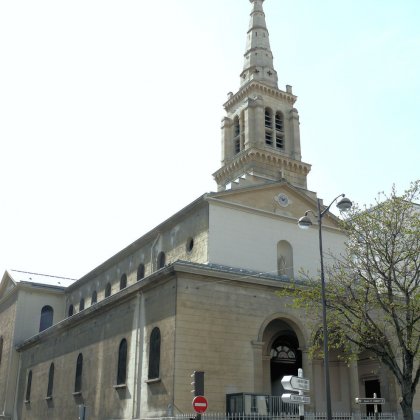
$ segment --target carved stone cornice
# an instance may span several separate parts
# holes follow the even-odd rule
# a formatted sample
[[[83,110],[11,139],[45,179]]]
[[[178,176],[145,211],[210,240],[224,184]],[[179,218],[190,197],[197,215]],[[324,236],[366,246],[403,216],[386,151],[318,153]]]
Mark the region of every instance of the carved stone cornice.
[[[224,105],[225,111],[233,107],[246,98],[253,92],[265,94],[277,99],[285,100],[293,105],[297,101],[297,96],[273,87],[268,86],[262,83],[254,81],[252,81],[241,88],[236,94],[232,95]]]

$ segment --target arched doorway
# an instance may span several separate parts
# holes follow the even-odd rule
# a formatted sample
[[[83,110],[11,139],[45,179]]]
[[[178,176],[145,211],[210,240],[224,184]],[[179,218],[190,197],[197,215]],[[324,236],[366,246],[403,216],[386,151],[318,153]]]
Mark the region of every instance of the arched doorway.
[[[298,372],[298,369],[302,367],[302,361],[301,352],[299,349],[299,343],[296,334],[290,331],[284,332],[276,338],[271,347],[270,356],[270,367],[271,389],[271,395],[281,395],[284,391],[284,390],[281,384],[281,379],[286,375],[293,375],[297,376]]]

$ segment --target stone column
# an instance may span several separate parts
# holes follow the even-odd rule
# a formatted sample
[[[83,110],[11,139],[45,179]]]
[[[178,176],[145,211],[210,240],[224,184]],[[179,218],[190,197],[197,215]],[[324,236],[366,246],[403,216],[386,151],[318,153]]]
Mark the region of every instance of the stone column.
[[[264,392],[263,371],[263,350],[264,342],[252,340],[251,343],[253,349],[254,359],[254,375],[253,392],[259,394]]]

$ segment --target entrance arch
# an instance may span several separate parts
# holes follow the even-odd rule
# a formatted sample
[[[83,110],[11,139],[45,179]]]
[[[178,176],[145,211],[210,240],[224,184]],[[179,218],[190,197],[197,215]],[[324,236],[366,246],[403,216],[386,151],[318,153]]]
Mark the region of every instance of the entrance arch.
[[[297,376],[299,368],[302,368],[302,349],[305,345],[302,331],[297,324],[291,319],[283,317],[277,317],[266,321],[260,331],[260,340],[264,343],[262,351],[263,363],[263,373],[264,383],[263,387],[268,394],[275,395],[281,395],[284,391],[281,382],[282,377],[286,375],[293,375]]]

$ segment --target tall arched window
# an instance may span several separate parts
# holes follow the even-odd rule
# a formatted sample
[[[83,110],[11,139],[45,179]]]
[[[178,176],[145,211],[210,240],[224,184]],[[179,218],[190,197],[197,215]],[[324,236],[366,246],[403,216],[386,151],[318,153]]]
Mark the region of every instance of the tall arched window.
[[[164,267],[165,266],[166,258],[165,254],[162,250],[158,255],[157,260],[157,268],[159,269]]]
[[[91,305],[95,304],[96,302],[97,304],[97,293],[95,289],[92,293],[91,300]]]
[[[137,271],[137,281],[138,281],[144,278],[145,274],[145,267],[143,263],[139,264]]]
[[[121,276],[120,281],[120,290],[121,290],[125,288],[126,288],[127,284],[127,277],[125,273]]]
[[[52,362],[49,369],[48,381],[47,392],[47,397],[52,397],[53,390],[54,376],[54,365]]]
[[[74,313],[74,308],[73,304],[70,304],[68,311],[68,317],[71,317]]]
[[[276,148],[284,149],[284,123],[283,114],[279,111],[277,111],[275,117],[275,126],[276,144]]]
[[[127,369],[127,340],[123,338],[120,343],[118,355],[118,360],[117,381],[117,385],[121,385],[126,383]]]
[[[85,306],[85,302],[84,298],[81,298],[80,300],[79,307],[79,311],[80,311],[84,310]]]
[[[32,376],[32,370],[30,370],[28,374],[27,381],[26,393],[25,397],[25,401],[28,402],[30,401],[31,394]]]
[[[109,283],[107,283],[105,289],[105,298],[109,297],[110,295],[111,297],[111,284]]]
[[[241,135],[240,128],[240,123],[239,118],[237,115],[234,119],[234,127],[233,125],[234,131],[234,150],[235,154],[239,153],[240,151],[240,133]]]
[[[159,378],[160,370],[160,353],[161,337],[159,328],[155,327],[152,331],[150,336],[149,351],[149,360],[148,379],[154,379]]]
[[[53,309],[51,306],[47,305],[42,308],[41,312],[40,323],[39,332],[40,332],[50,327],[53,323]]]
[[[2,357],[3,345],[3,341],[4,341],[2,336],[0,336],[0,363],[1,365]]]
[[[273,123],[272,110],[266,107],[265,112],[265,141],[266,145],[271,146],[273,146]]]
[[[81,392],[82,388],[82,381],[83,361],[83,357],[81,353],[78,355],[76,367],[75,381],[74,392],[77,393]]]
[[[282,240],[278,242],[277,247],[278,274],[278,275],[282,276],[286,276],[290,279],[293,279],[294,275],[293,260],[293,250],[291,245],[288,241]]]

